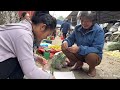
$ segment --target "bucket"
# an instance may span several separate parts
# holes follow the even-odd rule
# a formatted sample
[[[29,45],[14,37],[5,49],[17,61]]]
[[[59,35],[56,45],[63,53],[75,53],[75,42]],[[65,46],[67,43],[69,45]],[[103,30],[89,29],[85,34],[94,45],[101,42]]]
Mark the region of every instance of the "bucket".
[[[51,36],[51,40],[54,40],[55,39],[54,36]]]

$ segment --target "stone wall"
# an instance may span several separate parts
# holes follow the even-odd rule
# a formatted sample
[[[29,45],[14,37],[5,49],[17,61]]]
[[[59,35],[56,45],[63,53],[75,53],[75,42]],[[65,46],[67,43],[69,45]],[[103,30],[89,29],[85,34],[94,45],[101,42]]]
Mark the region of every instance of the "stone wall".
[[[19,20],[18,11],[0,11],[0,25],[5,24],[12,23],[19,22]]]

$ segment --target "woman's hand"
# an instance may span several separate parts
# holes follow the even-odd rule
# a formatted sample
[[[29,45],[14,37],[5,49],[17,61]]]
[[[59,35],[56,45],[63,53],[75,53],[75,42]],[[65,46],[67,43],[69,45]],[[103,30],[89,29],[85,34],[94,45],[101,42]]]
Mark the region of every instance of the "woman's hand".
[[[47,65],[47,60],[45,58],[38,56],[36,61],[38,61],[43,67],[46,63]]]

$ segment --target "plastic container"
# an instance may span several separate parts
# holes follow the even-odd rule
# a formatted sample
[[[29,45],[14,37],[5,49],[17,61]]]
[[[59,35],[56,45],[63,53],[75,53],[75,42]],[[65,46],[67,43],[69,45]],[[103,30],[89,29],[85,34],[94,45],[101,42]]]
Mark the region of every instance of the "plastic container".
[[[41,47],[45,47],[45,48],[49,46],[51,44],[47,43],[41,43],[40,45]]]
[[[64,38],[65,37],[61,36],[61,40],[64,40]]]
[[[44,57],[47,61],[50,57],[50,52],[49,51],[45,51],[44,53]]]
[[[46,43],[52,44],[52,42],[53,41],[49,40],[44,39],[43,42]]]

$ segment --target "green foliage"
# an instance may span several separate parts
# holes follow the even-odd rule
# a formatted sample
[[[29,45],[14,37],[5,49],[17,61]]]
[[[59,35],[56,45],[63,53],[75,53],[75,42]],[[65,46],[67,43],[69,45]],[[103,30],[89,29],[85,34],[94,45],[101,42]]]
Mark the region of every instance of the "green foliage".
[[[119,50],[120,52],[120,42],[110,42],[106,45],[105,50],[110,51]]]

